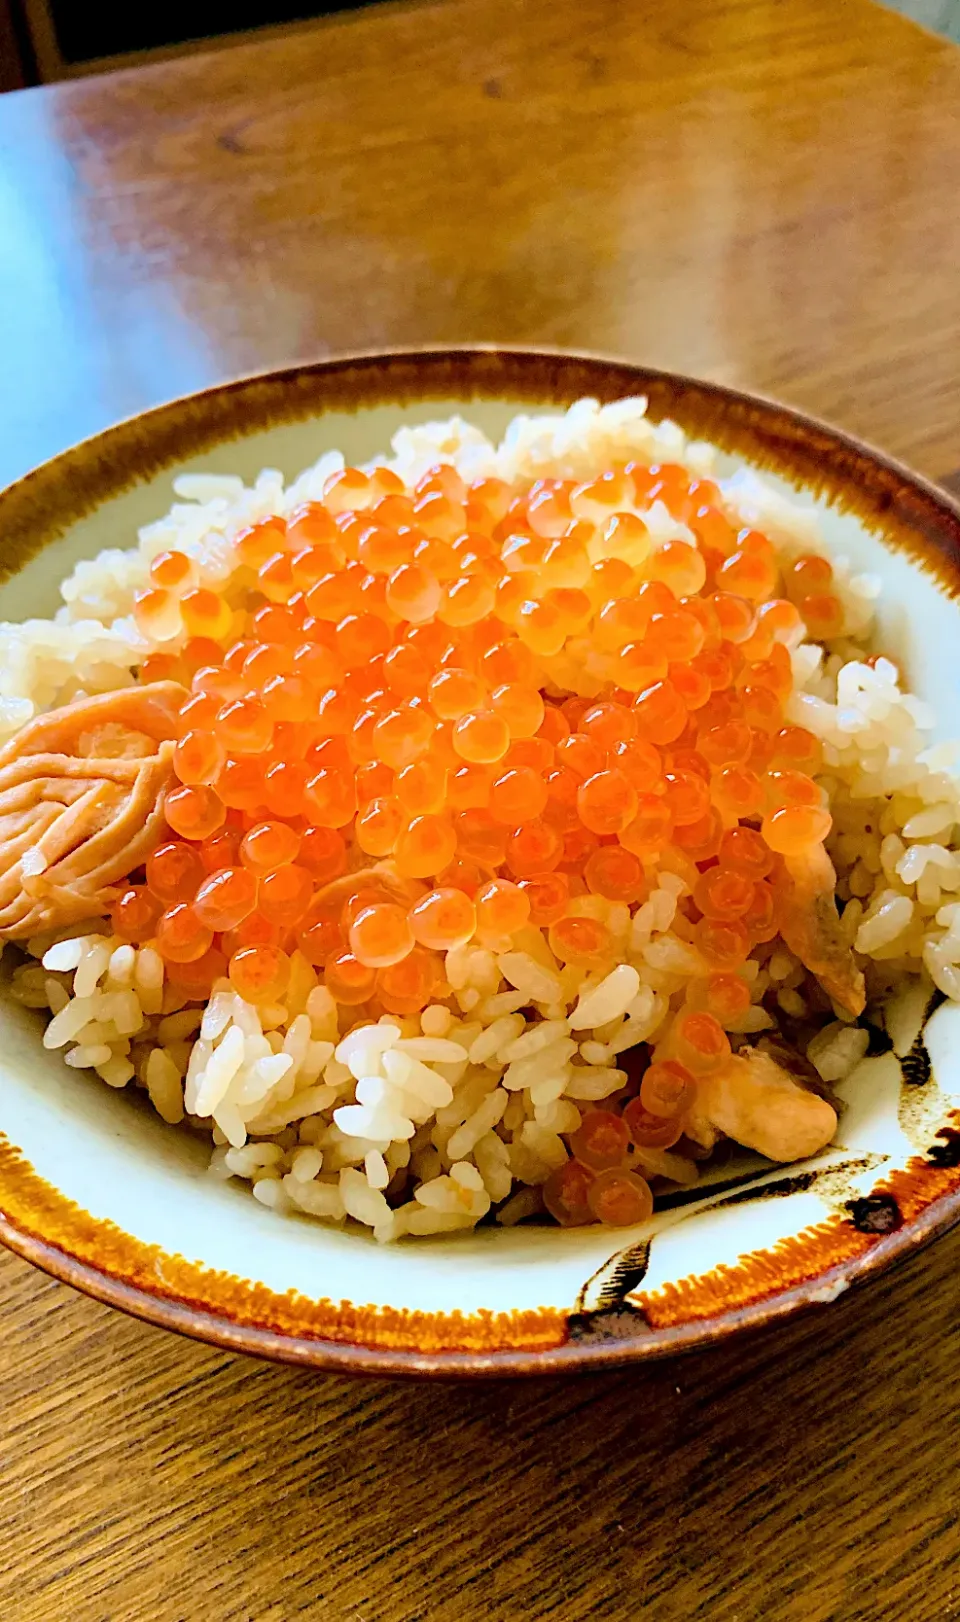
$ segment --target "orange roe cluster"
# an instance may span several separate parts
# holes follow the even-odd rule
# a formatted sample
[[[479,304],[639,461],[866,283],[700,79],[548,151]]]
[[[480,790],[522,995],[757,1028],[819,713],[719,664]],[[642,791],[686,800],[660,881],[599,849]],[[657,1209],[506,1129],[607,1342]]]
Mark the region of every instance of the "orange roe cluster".
[[[175,677],[189,686],[173,762],[180,783],[165,799],[172,837],[114,909],[123,939],[154,939],[174,972],[221,972],[224,955],[239,987],[259,1001],[276,996],[290,952],[301,950],[340,1001],[420,1008],[443,987],[442,953],[473,938],[497,944],[529,924],[543,928],[561,962],[601,966],[610,950],[601,924],[568,913],[583,893],[640,905],[661,863],[695,869],[696,944],[714,970],[731,970],[776,929],[773,865],[822,841],[831,823],[814,776],[821,762],[816,739],[783,719],[792,679],[788,647],[807,627],[824,636],[843,628],[827,560],[801,557],[783,578],[770,540],[728,522],[716,487],[678,466],[633,464],[584,484],[544,479],[521,491],[491,478],[467,486],[452,465],[437,465],[409,491],[390,470],[345,469],[329,478],[321,501],[249,526],[233,539],[235,570],[226,594],[204,587],[185,553],[160,553],[134,608],[142,632],[169,648],[145,659],[142,680]],[[653,545],[642,513],[657,501],[696,538]],[[343,874],[384,863],[405,889],[409,904],[381,882],[329,888]]]
[[[684,1135],[684,1119],[696,1102],[698,1078],[716,1071],[731,1055],[731,1046],[723,1021],[735,1021],[751,1004],[747,984],[736,975],[715,974],[689,985],[684,1006],[668,1024],[649,1062],[621,1093],[583,1114],[578,1128],[569,1137],[571,1159],[551,1173],[541,1190],[546,1209],[561,1226],[577,1226],[596,1221],[615,1227],[645,1222],[653,1212],[654,1198],[648,1177],[669,1177],[673,1168],[665,1153],[677,1146]]]
[[[521,930],[541,929],[560,964],[607,972],[617,961],[609,929],[577,905],[588,895],[639,907],[664,868],[686,879],[688,936],[705,963],[713,1002],[686,1017],[677,1053],[649,1070],[639,1093],[622,1111],[591,1110],[572,1144],[575,1159],[550,1179],[543,1196],[557,1220],[636,1221],[650,1194],[630,1155],[675,1143],[701,1040],[743,1011],[744,982],[736,974],[754,948],[777,934],[777,880],[784,863],[821,845],[832,823],[815,778],[822,761],[816,737],[785,720],[795,642],[841,634],[844,614],[825,559],[805,556],[784,568],[769,538],[731,522],[717,486],[677,465],[629,464],[585,483],[552,479],[516,487],[491,477],[467,484],[451,464],[436,465],[409,490],[392,470],[346,468],[327,479],[322,499],[250,525],[232,539],[234,570],[225,589],[210,590],[184,552],[160,553],[133,608],[138,627],[161,649],[144,659],[140,679],[176,678],[188,687],[173,761],[179,784],[165,797],[170,836],[115,904],[112,921],[122,940],[154,942],[172,978],[201,998],[224,973],[245,998],[264,1005],[281,999],[300,953],[341,1005],[370,1013],[412,1013],[449,994],[444,953],[472,941],[502,951]],[[691,537],[656,545],[643,515],[658,502]]]
[[[572,1158],[550,1175],[543,1188],[544,1206],[562,1226],[578,1226],[595,1220],[615,1227],[644,1222],[652,1213],[655,1198],[642,1171],[644,1151],[669,1149],[682,1135],[682,1116],[695,1099],[695,1081],[691,1072],[675,1060],[653,1062],[645,1069],[638,1092],[618,1112],[608,1106],[587,1111],[569,1141]]]

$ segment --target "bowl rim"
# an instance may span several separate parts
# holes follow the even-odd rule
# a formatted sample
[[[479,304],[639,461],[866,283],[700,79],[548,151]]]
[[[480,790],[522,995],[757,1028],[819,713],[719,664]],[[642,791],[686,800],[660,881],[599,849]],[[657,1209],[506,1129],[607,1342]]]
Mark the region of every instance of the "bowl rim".
[[[706,1349],[742,1332],[761,1329],[816,1307],[827,1307],[848,1290],[887,1272],[960,1223],[960,1190],[939,1197],[920,1215],[877,1241],[866,1254],[840,1262],[817,1277],[753,1303],[677,1326],[658,1327],[620,1339],[582,1340],[574,1336],[561,1345],[541,1349],[476,1351],[445,1350],[424,1352],[285,1334],[256,1325],[239,1324],[205,1309],[157,1295],[72,1257],[58,1246],[15,1228],[0,1211],[0,1244],[47,1275],[130,1317],[227,1351],[311,1369],[319,1373],[361,1375],[378,1378],[534,1378],[553,1374],[595,1373]]]
[[[542,346],[467,344],[360,350],[248,373],[132,415],[56,454],[0,492],[0,522],[12,518],[13,543],[4,559],[2,579],[71,523],[142,479],[208,447],[272,425],[307,420],[329,406],[375,403],[369,387],[378,370],[429,383],[466,369],[474,398],[527,400],[538,382],[544,411],[589,391],[572,381],[608,380],[607,399],[622,393],[664,393],[676,413],[677,396],[697,405],[713,425],[700,431],[720,445],[757,432],[763,444],[739,453],[803,488],[827,495],[839,510],[854,510],[891,538],[953,598],[960,597],[960,505],[946,490],[860,438],[765,395],[597,353]],[[70,1254],[63,1246],[23,1228],[0,1207],[0,1243],[51,1276],[136,1318],[229,1350],[327,1372],[380,1376],[491,1377],[597,1371],[701,1348],[834,1300],[850,1286],[868,1281],[960,1222],[959,1187],[942,1194],[894,1232],[877,1237],[866,1252],[846,1258],[818,1275],[759,1299],[677,1325],[657,1326],[623,1338],[578,1338],[575,1332],[555,1348],[423,1351],[298,1335],[240,1322],[186,1300],[169,1299]],[[190,419],[195,410],[206,416],[206,437],[198,446]],[[263,420],[251,420],[247,397],[253,394]],[[346,389],[346,399],[330,400],[335,384]],[[396,388],[381,398],[396,404],[401,394]],[[450,395],[466,398],[462,380]]]

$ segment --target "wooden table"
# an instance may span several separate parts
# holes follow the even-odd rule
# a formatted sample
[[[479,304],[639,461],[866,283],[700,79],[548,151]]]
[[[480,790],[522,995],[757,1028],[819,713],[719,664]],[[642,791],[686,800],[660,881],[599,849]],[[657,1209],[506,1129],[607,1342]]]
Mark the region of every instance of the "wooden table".
[[[872,439],[935,477],[958,479],[960,458],[960,53],[861,0],[445,0],[372,10],[287,39],[0,99],[0,479],[126,413],[241,370],[362,346],[494,338],[598,348],[776,393]],[[944,1622],[960,1614],[960,1529],[957,1518],[960,1233],[864,1293],[763,1336],[635,1375],[484,1388],[350,1383],[238,1360],[126,1320],[0,1255],[3,1325],[0,1341],[0,1614],[6,1622],[416,1622],[655,1617],[657,1622]]]

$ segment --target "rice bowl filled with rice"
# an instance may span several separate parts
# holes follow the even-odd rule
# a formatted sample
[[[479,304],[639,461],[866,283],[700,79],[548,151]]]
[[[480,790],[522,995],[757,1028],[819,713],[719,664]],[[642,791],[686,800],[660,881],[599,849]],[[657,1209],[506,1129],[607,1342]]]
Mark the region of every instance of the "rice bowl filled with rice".
[[[341,1224],[352,1218],[384,1241],[530,1219],[629,1226],[649,1218],[659,1194],[694,1184],[718,1147],[730,1139],[781,1162],[809,1157],[834,1137],[839,1084],[868,1048],[862,1010],[909,975],[960,999],[960,810],[951,748],[927,743],[931,718],[871,637],[879,581],[825,555],[814,511],[783,498],[749,469],[715,480],[712,450],[627,398],[605,407],[584,399],[562,416],[516,419],[498,446],[460,419],[400,430],[390,453],[359,469],[332,452],[292,483],[187,475],[170,514],[140,531],[139,545],[76,566],[55,619],[4,625],[0,704],[0,937],[12,944],[14,997],[50,1016],[42,1041],[113,1088],[138,1088],[167,1123],[212,1135],[211,1174],[246,1181],[262,1205]]]

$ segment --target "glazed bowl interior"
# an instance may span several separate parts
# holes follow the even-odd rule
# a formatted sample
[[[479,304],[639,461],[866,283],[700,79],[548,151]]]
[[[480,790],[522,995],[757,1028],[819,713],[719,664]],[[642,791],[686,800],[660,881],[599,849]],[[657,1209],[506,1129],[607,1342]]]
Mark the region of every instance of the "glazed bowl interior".
[[[942,1148],[960,1093],[957,1010],[910,1005],[898,1018],[933,1060],[926,1091],[905,1125],[902,1068],[894,1051],[866,1060],[843,1087],[848,1104],[838,1141],[806,1168],[776,1169],[749,1155],[727,1164],[636,1231],[485,1226],[469,1233],[380,1247],[366,1232],[280,1217],[253,1201],[246,1186],[218,1181],[207,1172],[209,1141],[165,1125],[131,1094],[112,1090],[42,1048],[40,1018],[3,997],[0,1013],[0,1239],[50,1271],[146,1318],[252,1351],[327,1366],[400,1372],[542,1371],[654,1354],[694,1343],[830,1295],[956,1218],[960,1174]],[[464,414],[495,438],[513,415],[564,406],[579,396],[650,393],[653,416],[671,415],[690,432],[719,444],[721,472],[751,461],[792,497],[819,504],[828,548],[884,579],[877,644],[900,662],[914,691],[935,704],[960,685],[960,622],[955,601],[957,516],[933,491],[860,448],[777,407],[700,385],[602,362],[468,353],[325,364],[280,377],[237,384],[147,415],[63,456],[0,497],[0,528],[10,573],[0,588],[0,619],[53,614],[59,582],[80,559],[135,542],[137,528],[168,509],[175,474],[202,470],[254,477],[268,466],[290,479],[332,447],[359,463],[384,450],[400,424]]]

